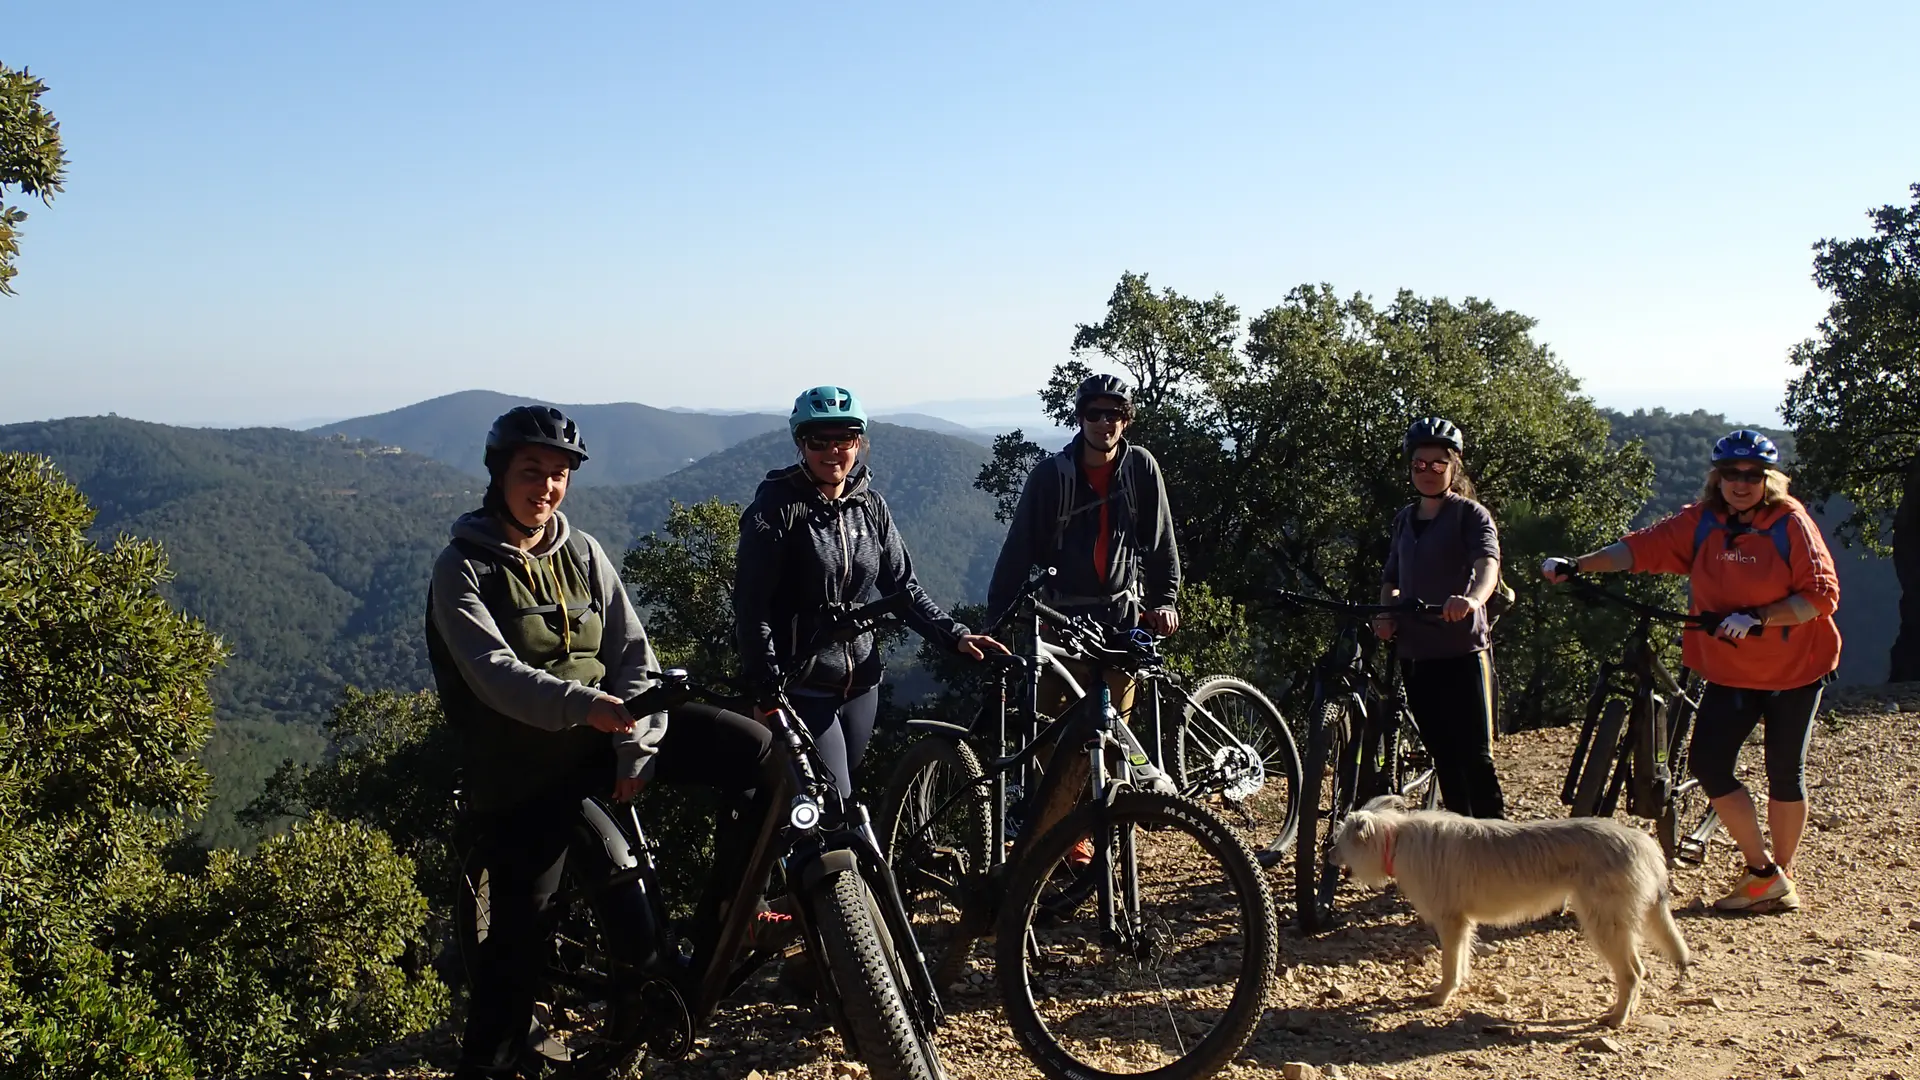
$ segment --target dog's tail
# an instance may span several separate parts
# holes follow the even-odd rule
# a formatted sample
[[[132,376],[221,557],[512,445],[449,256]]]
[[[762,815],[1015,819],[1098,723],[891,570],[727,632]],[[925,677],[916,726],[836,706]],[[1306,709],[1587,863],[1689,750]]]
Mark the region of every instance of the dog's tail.
[[[1679,972],[1683,978],[1687,973],[1691,962],[1690,951],[1673,916],[1671,909],[1671,892],[1664,887],[1650,905],[1645,916],[1645,922],[1651,943]]]

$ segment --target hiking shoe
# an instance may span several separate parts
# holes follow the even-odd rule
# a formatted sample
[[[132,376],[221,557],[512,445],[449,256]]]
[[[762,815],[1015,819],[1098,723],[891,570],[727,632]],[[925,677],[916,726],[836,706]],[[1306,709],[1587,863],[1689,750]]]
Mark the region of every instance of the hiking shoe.
[[[748,927],[747,944],[748,950],[755,951],[782,947],[798,936],[799,927],[792,915],[771,908],[758,911],[753,922]]]
[[[1796,888],[1785,872],[1777,869],[1772,875],[1760,876],[1747,869],[1729,893],[1714,902],[1713,907],[1716,911],[1759,914],[1797,910],[1800,906]]]
[[[1082,837],[1066,855],[1066,860],[1069,865],[1077,869],[1089,866],[1093,860],[1095,852],[1092,837]]]

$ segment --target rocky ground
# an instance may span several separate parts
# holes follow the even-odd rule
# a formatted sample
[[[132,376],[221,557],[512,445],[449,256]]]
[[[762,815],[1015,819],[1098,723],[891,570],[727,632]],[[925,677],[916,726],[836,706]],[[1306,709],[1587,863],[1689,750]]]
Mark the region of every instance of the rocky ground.
[[[1834,694],[1815,733],[1809,779],[1813,821],[1796,871],[1805,906],[1796,914],[1718,917],[1705,905],[1734,879],[1737,857],[1722,834],[1703,867],[1682,867],[1674,883],[1680,924],[1695,954],[1695,969],[1683,984],[1664,961],[1650,956],[1651,981],[1633,1025],[1616,1033],[1593,1024],[1612,999],[1607,973],[1568,917],[1488,932],[1469,987],[1442,1009],[1423,1000],[1439,972],[1434,938],[1392,894],[1342,893],[1352,917],[1342,930],[1310,940],[1289,929],[1283,940],[1282,970],[1266,1022],[1226,1077],[1321,1074],[1378,1080],[1496,1076],[1714,1078],[1920,1076],[1920,890],[1912,863],[1920,854],[1920,686]],[[825,1080],[865,1074],[840,1058],[838,1038],[808,1009],[778,1000],[742,1003],[721,1012],[694,1058],[647,1069],[662,1080],[704,1077]],[[941,1034],[942,1054],[956,1080],[1001,1080],[1037,1076],[1009,1037],[993,994],[982,989],[953,996],[955,1015]],[[1574,732],[1564,729],[1509,736],[1495,748],[1515,817],[1560,816],[1557,793]],[[451,1040],[440,1031],[318,1075],[347,1078],[441,1076],[450,1058]],[[1743,755],[1743,773],[1757,780],[1759,748]]]

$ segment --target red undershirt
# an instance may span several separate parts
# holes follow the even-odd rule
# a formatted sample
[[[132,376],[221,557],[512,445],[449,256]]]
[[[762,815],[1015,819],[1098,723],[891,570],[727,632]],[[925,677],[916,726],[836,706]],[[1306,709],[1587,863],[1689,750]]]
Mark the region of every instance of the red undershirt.
[[[1083,466],[1089,484],[1096,496],[1100,501],[1097,537],[1093,555],[1095,568],[1099,578],[1104,581],[1108,576],[1110,557],[1110,526],[1108,493],[1117,462],[1116,459],[1099,466]]]

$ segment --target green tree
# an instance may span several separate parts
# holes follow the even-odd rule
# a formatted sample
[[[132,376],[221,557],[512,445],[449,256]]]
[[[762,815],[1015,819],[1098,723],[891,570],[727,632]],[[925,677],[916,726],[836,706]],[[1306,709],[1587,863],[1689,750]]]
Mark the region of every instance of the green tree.
[[[1652,471],[1637,445],[1608,447],[1608,425],[1548,349],[1531,338],[1532,319],[1473,298],[1459,303],[1401,293],[1383,307],[1360,295],[1342,300],[1327,286],[1302,286],[1240,328],[1236,309],[1218,297],[1203,302],[1149,289],[1143,276],[1127,273],[1115,289],[1102,322],[1077,329],[1074,361],[1057,367],[1041,395],[1058,418],[1070,415],[1070,388],[1094,357],[1126,370],[1139,388],[1140,415],[1128,437],[1154,450],[1166,476],[1188,579],[1251,609],[1270,637],[1268,681],[1302,670],[1326,638],[1327,625],[1314,618],[1276,617],[1261,598],[1273,584],[1306,584],[1347,598],[1370,598],[1377,589],[1394,513],[1413,498],[1399,447],[1407,423],[1421,415],[1446,415],[1466,429],[1468,469],[1496,518],[1527,523],[1503,537],[1509,576],[1517,585],[1532,561],[1618,536],[1645,499]],[[1552,719],[1570,710],[1588,670],[1575,610],[1560,594],[1535,590],[1527,609],[1509,616],[1499,627],[1509,712],[1527,724]],[[1009,505],[1039,448],[1003,439],[976,483]],[[1522,638],[1533,647],[1504,649]]]
[[[650,639],[663,664],[687,668],[701,678],[723,675],[735,670],[733,595],[741,506],[715,497],[689,505],[674,500],[661,530],[642,536],[623,558],[622,579],[633,586],[635,599],[642,609]]]
[[[1794,347],[1790,358],[1803,372],[1789,385],[1783,416],[1795,429],[1800,465],[1796,479],[1818,504],[1839,493],[1854,507],[1837,531],[1844,541],[1861,540],[1878,553],[1891,553],[1901,589],[1901,628],[1890,652],[1890,680],[1920,680],[1920,183],[1915,183],[1910,206],[1885,205],[1870,212],[1872,235],[1847,240],[1823,239],[1815,245],[1813,280],[1835,297],[1815,336]]]
[[[213,721],[206,683],[224,653],[220,642],[198,622],[171,609],[157,591],[168,571],[156,544],[124,539],[104,551],[86,537],[94,515],[82,496],[42,458],[0,453],[0,1055],[22,1076],[186,1076],[191,1069],[182,1040],[149,994],[117,973],[105,948],[111,917],[143,888],[160,848],[177,833],[178,816],[202,805],[208,780],[196,757]]]
[[[58,122],[39,100],[47,86],[24,69],[16,70],[0,63],[0,200],[13,189],[48,204],[63,187],[66,159],[62,149]],[[13,264],[19,252],[19,225],[28,218],[26,212],[0,201],[0,296],[14,293],[9,281],[18,273]]]

